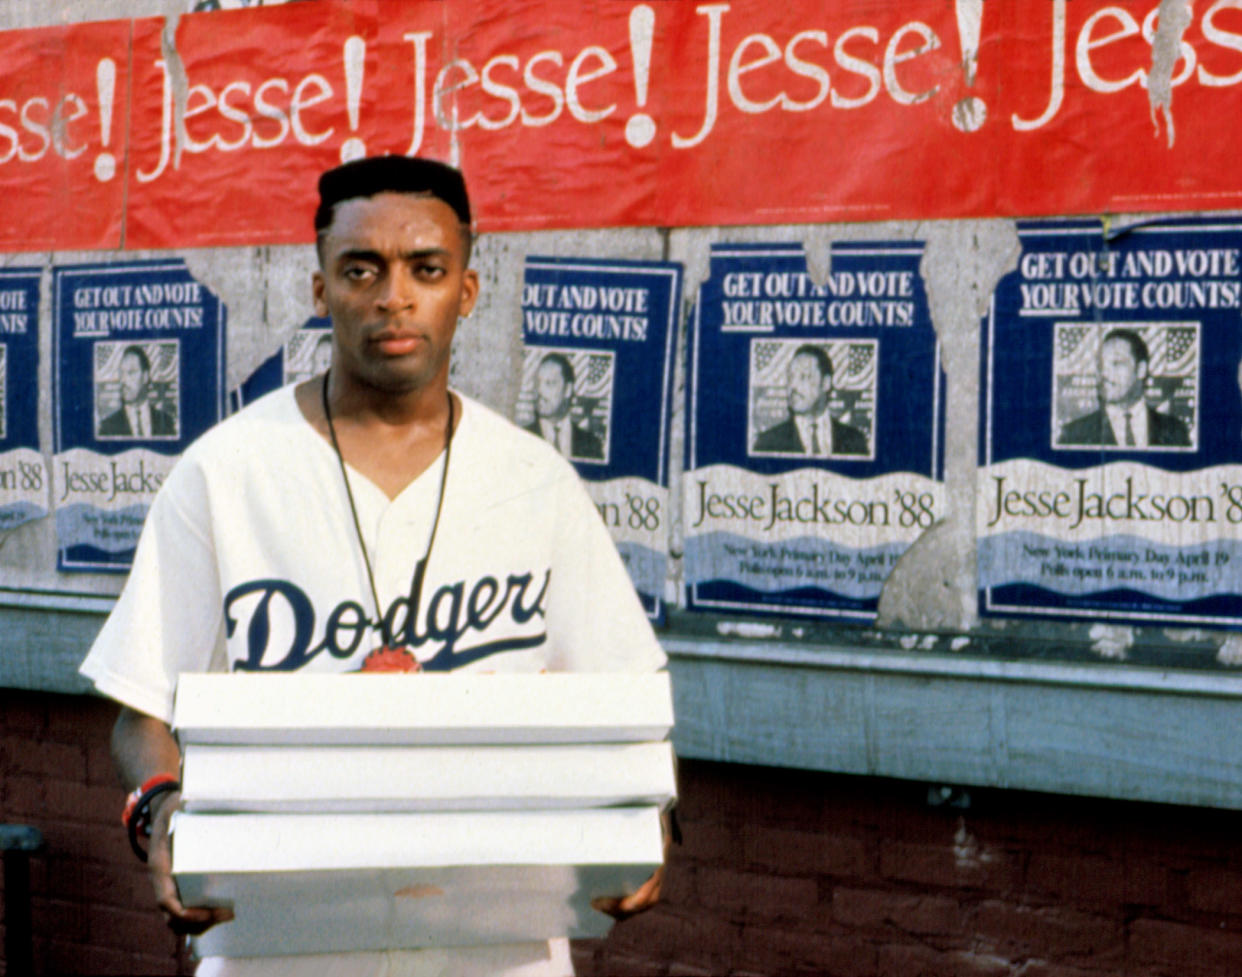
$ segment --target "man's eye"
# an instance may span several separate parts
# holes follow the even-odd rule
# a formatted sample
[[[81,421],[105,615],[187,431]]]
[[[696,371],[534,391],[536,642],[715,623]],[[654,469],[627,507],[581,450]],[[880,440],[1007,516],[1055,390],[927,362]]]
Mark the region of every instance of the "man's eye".
[[[343,271],[343,276],[347,279],[353,281],[363,280],[375,274],[371,268],[364,266],[348,266]]]
[[[446,273],[446,269],[439,265],[425,264],[427,265],[421,265],[416,268],[416,273],[421,277],[432,280],[439,279]]]

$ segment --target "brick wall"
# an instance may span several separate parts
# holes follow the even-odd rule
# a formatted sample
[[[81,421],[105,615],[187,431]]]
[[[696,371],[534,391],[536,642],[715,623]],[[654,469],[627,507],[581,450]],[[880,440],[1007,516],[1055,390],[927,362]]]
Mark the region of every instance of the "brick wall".
[[[929,805],[926,785],[785,770],[682,761],[682,845],[673,852],[662,906],[616,927],[607,941],[575,943],[575,958],[581,975],[817,974],[856,977],[1233,977],[1242,973],[1242,844],[1238,813],[997,791],[971,791],[969,807]],[[113,707],[94,699],[0,690],[0,820],[37,825],[48,845],[31,863],[36,974],[189,973],[192,968],[152,907],[144,871],[130,853],[116,816],[123,799],[106,754]]]

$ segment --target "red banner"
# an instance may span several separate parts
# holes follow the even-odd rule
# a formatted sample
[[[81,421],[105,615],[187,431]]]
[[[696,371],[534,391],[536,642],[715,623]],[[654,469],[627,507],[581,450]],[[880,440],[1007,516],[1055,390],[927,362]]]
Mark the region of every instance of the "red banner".
[[[7,72],[0,86],[0,185],[5,191],[0,246],[11,250],[118,246],[150,248],[308,241],[317,173],[358,153],[421,153],[459,162],[468,176],[481,230],[638,225],[675,226],[1222,209],[1242,206],[1241,138],[1229,120],[1242,116],[1242,0],[1203,0],[1186,6],[1185,23],[1159,25],[1157,0],[905,0],[844,0],[828,5],[806,0],[764,5],[685,1],[545,3],[513,0],[322,0],[234,12],[185,15],[173,27],[158,19],[0,34]]]
[[[121,241],[128,131],[130,22],[124,21],[0,33],[0,64],[5,65],[0,91],[0,246],[6,250],[87,249],[120,247]]]

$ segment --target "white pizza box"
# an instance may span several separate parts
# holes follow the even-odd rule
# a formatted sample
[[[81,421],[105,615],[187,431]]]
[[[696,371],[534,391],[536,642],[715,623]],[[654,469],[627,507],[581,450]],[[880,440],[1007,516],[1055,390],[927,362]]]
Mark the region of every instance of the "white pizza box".
[[[662,841],[657,807],[576,811],[313,815],[301,814],[200,814],[177,812],[173,824],[173,872],[185,905],[230,905],[236,919],[214,927],[194,942],[199,955],[241,956],[471,945],[604,935],[613,920],[590,907],[592,897],[632,893],[649,877],[662,860]]]
[[[637,805],[666,806],[676,796],[672,747],[667,741],[649,743],[521,746],[421,747],[391,746],[227,746],[192,743],[185,748],[181,772],[183,809],[202,812],[373,813],[408,811],[552,809]]]
[[[195,743],[267,745],[332,745],[371,744],[446,745],[656,741],[666,738],[674,720],[668,673],[416,674],[194,673],[181,676],[176,690],[173,724],[183,745]]]

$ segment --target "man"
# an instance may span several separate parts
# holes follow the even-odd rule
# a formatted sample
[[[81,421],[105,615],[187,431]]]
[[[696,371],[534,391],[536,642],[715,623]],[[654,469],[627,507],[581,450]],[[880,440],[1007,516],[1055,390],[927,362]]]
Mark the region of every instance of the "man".
[[[311,281],[316,312],[333,321],[333,358],[330,373],[271,393],[208,432],[183,455],[151,508],[127,586],[81,670],[123,707],[113,734],[113,756],[128,788],[176,776],[181,756],[168,728],[177,675],[185,671],[359,670],[378,660],[408,670],[647,671],[665,662],[612,542],[574,471],[550,447],[448,387],[450,346],[459,317],[471,313],[480,283],[470,264],[470,211],[464,183],[456,170],[431,161],[386,157],[355,161],[323,175],[316,223],[320,264]],[[446,951],[204,960],[200,975],[440,973]],[[199,932],[228,917],[227,911],[181,905],[172,877],[168,826],[181,795],[170,786],[151,801],[150,874],[158,903],[176,932]],[[562,974],[572,972],[566,941],[451,950],[452,973]],[[621,916],[649,906],[658,894],[659,873],[646,887],[608,907]]]
[[[1149,351],[1142,337],[1132,329],[1118,328],[1107,333],[1101,345],[1098,381],[1101,408],[1072,420],[1062,427],[1058,445],[1086,445],[1124,448],[1167,447],[1190,447],[1189,429],[1181,419],[1157,411],[1146,403],[1144,396],[1149,364]]]
[[[176,435],[175,422],[171,415],[154,406],[149,399],[151,365],[145,350],[140,345],[130,344],[123,352],[120,365],[121,408],[103,418],[99,426],[99,436],[104,437],[130,437],[134,438],[171,437]]]
[[[536,419],[526,428],[555,446],[564,457],[585,460],[603,460],[604,453],[602,440],[587,428],[573,423],[570,413],[574,388],[575,375],[571,362],[563,354],[552,352],[543,357],[536,372]]]
[[[833,364],[828,354],[820,345],[804,344],[796,350],[788,371],[787,393],[790,418],[761,432],[754,443],[753,452],[809,455],[815,457],[827,457],[841,455],[867,455],[868,449],[865,433],[833,418],[827,409],[833,386]]]

